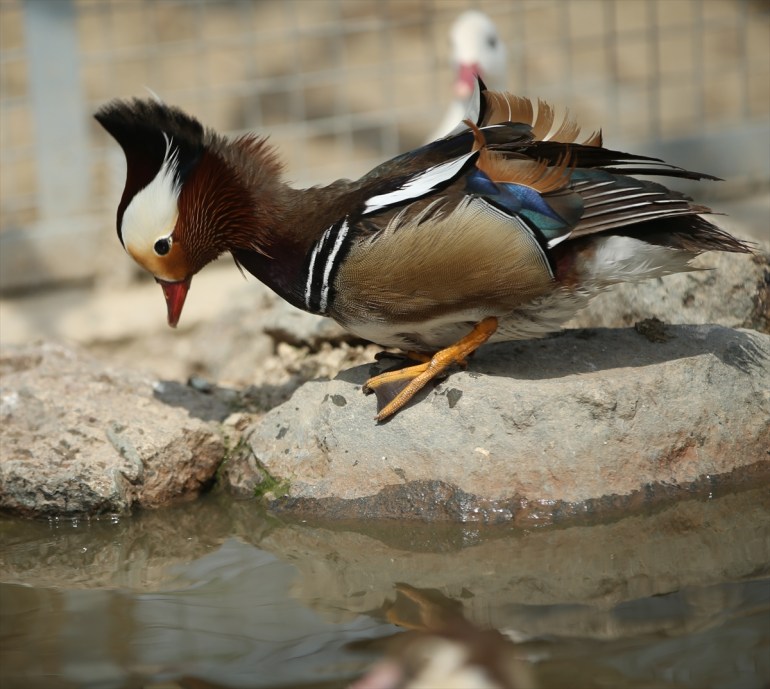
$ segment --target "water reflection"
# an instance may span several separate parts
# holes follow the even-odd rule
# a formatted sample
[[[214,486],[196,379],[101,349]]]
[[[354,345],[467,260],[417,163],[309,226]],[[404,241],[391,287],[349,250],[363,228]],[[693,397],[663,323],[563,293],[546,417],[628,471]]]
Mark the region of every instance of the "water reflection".
[[[570,631],[565,622],[581,620],[581,612],[592,618],[592,611],[561,606],[513,611],[510,627],[503,631],[478,628],[463,616],[461,605],[437,592],[398,584],[396,598],[386,610],[387,619],[419,633],[401,635],[392,643],[386,659],[377,663],[353,689],[469,686],[485,689],[534,689],[538,687],[724,687],[767,687],[762,678],[770,677],[770,579],[688,590],[658,598],[630,601],[608,610],[598,638]],[[517,624],[517,612],[524,612],[524,618],[542,618],[543,634],[533,635]],[[556,620],[563,633],[557,636],[548,622]]]
[[[41,664],[55,670],[59,681],[74,686],[124,686],[127,680],[150,677],[156,682],[188,675],[236,687],[251,687],[302,684],[312,677],[320,679],[352,676],[361,667],[362,661],[343,649],[350,640],[392,633],[395,628],[361,614],[342,624],[332,624],[288,595],[297,569],[265,551],[235,539],[227,539],[216,550],[188,564],[172,566],[161,590],[153,592],[75,589],[36,589],[15,585],[2,586],[3,653],[2,672],[8,682],[31,679]],[[31,641],[37,649],[34,660],[27,651]]]
[[[411,631],[397,636],[389,645],[389,651],[385,658],[377,662],[351,689],[417,689],[421,687],[472,687],[476,689],[536,689],[533,666],[526,658],[523,645],[515,643],[496,629],[483,629],[464,617],[462,604],[447,597],[437,590],[421,590],[404,583],[396,585],[396,599],[386,607],[385,615],[388,620]]]
[[[289,524],[261,515],[252,502],[233,502],[216,496],[179,508],[138,514],[131,519],[50,523],[0,520],[0,687],[44,687],[342,687],[363,674],[384,649],[372,640],[397,637],[396,661],[414,634],[442,632],[436,621],[476,631],[483,639],[497,638],[519,667],[518,686],[551,687],[764,687],[770,680],[770,491],[759,489],[706,501],[693,501],[611,523],[536,530],[397,524]]]

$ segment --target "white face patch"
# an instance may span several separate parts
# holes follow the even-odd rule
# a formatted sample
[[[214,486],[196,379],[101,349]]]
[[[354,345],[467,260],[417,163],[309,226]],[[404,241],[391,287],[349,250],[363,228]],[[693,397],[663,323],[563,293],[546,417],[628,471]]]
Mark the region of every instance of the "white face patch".
[[[122,219],[121,234],[126,249],[135,257],[149,256],[153,254],[153,246],[158,239],[169,236],[173,232],[178,216],[178,200],[180,188],[176,181],[176,171],[178,164],[178,149],[172,147],[172,140],[164,133],[166,140],[166,153],[161,167],[155,178],[134,196],[126,208]]]

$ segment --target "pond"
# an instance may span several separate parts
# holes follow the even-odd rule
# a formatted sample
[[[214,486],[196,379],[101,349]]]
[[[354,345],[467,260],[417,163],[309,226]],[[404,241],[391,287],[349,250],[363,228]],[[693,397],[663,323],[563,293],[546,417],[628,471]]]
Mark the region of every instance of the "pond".
[[[500,629],[515,656],[527,665],[532,687],[705,687],[758,689],[770,685],[770,491],[765,487],[686,501],[607,522],[525,529],[403,522],[297,523],[264,514],[255,503],[213,494],[193,503],[125,518],[39,522],[0,518],[0,686],[5,688],[242,687],[344,687],[363,674],[383,652],[383,639],[403,637],[403,626],[415,626],[397,603],[405,587],[457,611],[480,628]]]

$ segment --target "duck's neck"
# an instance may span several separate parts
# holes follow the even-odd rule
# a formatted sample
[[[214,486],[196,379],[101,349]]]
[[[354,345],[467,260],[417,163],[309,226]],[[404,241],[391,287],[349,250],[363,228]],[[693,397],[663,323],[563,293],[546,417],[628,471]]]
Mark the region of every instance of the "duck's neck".
[[[306,310],[305,289],[307,278],[307,261],[313,247],[326,229],[346,214],[349,186],[346,182],[337,182],[327,187],[299,190],[282,183],[274,184],[270,192],[270,213],[260,215],[255,230],[259,238],[259,250],[241,243],[229,249],[238,264],[261,281],[294,306]]]
[[[220,139],[212,141],[212,149],[236,175],[237,180],[230,190],[234,192],[229,205],[233,208],[249,207],[246,215],[232,214],[232,225],[219,235],[228,243],[224,249],[230,252],[241,266],[295,306],[307,309],[304,296],[308,257],[315,244],[327,228],[352,211],[360,200],[360,184],[342,180],[326,186],[301,190],[292,188],[282,180],[282,168],[275,151],[264,139],[249,137],[232,141]]]

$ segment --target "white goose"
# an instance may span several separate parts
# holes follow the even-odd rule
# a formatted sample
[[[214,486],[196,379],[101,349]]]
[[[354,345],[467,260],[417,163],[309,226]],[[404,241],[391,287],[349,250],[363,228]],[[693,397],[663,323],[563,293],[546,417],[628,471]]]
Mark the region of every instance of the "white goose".
[[[495,25],[490,17],[478,10],[467,10],[456,18],[450,30],[451,60],[455,72],[454,91],[454,99],[438,127],[433,131],[430,141],[444,136],[454,129],[464,118],[468,104],[476,84],[476,75],[480,76],[491,90],[505,90],[506,82],[506,50]]]

